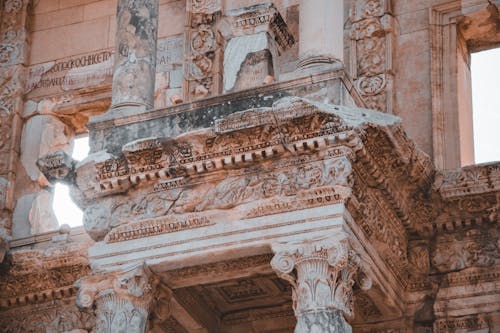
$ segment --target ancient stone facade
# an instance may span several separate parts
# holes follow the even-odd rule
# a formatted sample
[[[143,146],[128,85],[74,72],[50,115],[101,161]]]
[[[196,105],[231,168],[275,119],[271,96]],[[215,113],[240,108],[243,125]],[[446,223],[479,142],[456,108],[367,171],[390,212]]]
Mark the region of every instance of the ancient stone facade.
[[[500,162],[472,165],[469,53],[499,45],[500,1],[467,0],[277,0],[272,2],[249,0],[0,0],[0,321],[0,332],[262,333],[351,332],[367,333],[426,332],[500,332],[500,215]],[[68,183],[73,200],[84,212],[84,227],[59,226],[51,209],[54,183]],[[89,133],[91,154],[80,162],[71,157],[73,138]]]

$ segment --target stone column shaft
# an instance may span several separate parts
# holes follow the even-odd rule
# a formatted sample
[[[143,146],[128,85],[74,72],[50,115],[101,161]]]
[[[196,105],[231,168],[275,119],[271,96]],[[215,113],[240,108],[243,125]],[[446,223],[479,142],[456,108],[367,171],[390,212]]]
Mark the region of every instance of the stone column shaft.
[[[336,332],[349,333],[353,331],[344,318],[344,315],[353,316],[352,304],[353,300],[352,289],[355,282],[359,283],[361,287],[366,289],[370,287],[371,283],[364,272],[364,268],[358,256],[349,248],[347,240],[330,237],[324,239],[297,243],[281,244],[273,246],[273,250],[276,254],[270,264],[280,277],[291,283],[293,292],[294,309],[297,320],[296,333],[311,333]]]
[[[299,67],[328,63],[343,62],[343,33],[344,15],[343,0],[317,0],[313,1],[307,0],[301,0],[299,8],[299,21],[300,27],[299,50]]]
[[[118,0],[116,39],[112,95],[112,109],[122,108],[135,109],[139,112],[152,108],[154,104],[154,94],[156,63],[156,51],[158,20],[158,0]]]

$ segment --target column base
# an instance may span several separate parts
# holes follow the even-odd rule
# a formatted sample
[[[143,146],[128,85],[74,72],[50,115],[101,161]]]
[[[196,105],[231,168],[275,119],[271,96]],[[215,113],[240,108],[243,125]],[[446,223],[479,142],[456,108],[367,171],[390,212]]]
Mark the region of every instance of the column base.
[[[110,120],[112,119],[124,117],[136,115],[147,112],[154,109],[152,105],[147,105],[143,103],[135,102],[122,102],[124,103],[119,103],[112,105],[106,113],[92,117],[89,122],[98,122]]]
[[[298,78],[321,73],[342,70],[345,66],[340,60],[332,58],[322,57],[312,57],[302,60],[297,64],[296,68],[293,72],[285,73],[280,75],[280,81],[284,81]]]
[[[295,333],[352,333],[352,329],[339,310],[325,310],[323,311],[317,311],[304,313],[297,315],[297,325],[294,332]]]

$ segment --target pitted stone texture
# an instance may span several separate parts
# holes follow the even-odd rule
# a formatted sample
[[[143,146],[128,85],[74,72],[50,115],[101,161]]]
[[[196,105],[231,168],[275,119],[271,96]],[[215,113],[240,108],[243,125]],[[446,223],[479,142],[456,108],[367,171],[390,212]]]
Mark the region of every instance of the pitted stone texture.
[[[297,325],[294,332],[295,333],[352,333],[352,328],[346,321],[342,315],[340,311],[320,311],[318,312],[305,313],[297,317]]]
[[[70,138],[72,135],[71,130],[64,124],[56,118],[52,116],[36,116],[28,120],[24,127],[21,142],[21,161],[25,169],[32,181],[37,181],[44,185],[46,181],[42,176],[35,162],[40,158],[59,149],[69,153],[71,146],[71,142]]]
[[[221,25],[220,31],[229,41],[224,51],[223,73],[224,87],[224,92],[242,90],[263,85],[268,77],[277,78],[279,74],[278,55],[294,43],[294,39],[282,17],[273,4],[262,4],[235,10],[231,10],[226,13],[227,17]]]
[[[273,62],[273,56],[269,50],[272,44],[267,33],[262,32],[258,34],[238,37],[231,39],[226,46],[224,57],[224,91],[240,90],[257,86],[262,85],[264,80],[267,75],[274,75]],[[258,54],[267,51],[268,57],[259,59]],[[250,67],[257,67],[253,69]]]
[[[75,301],[77,306],[82,309],[87,309],[92,308],[95,303],[96,311],[96,324],[94,332],[103,333],[118,333],[122,332],[133,333],[142,333],[146,332],[149,311],[155,298],[156,287],[159,281],[152,274],[146,266],[139,265],[131,268],[124,272],[117,272],[105,275],[88,276],[76,282],[76,286],[79,290]]]
[[[4,177],[0,177],[0,210],[2,210],[7,207],[5,205],[6,203],[7,192],[8,184],[8,179]]]
[[[58,150],[53,153],[44,156],[37,160],[36,164],[49,182],[53,183],[59,181],[69,183],[73,183],[74,173],[74,169],[75,161],[67,154],[63,150]]]
[[[115,63],[113,79],[112,107],[131,106],[142,109],[152,108],[154,104],[154,89],[156,61],[156,48],[158,13],[158,0],[143,0],[137,1],[119,0],[117,14],[117,24],[115,58]]]

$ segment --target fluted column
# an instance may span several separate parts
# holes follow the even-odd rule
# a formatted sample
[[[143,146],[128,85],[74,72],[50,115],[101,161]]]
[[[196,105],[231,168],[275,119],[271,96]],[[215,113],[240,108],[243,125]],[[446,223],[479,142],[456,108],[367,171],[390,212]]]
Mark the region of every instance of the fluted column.
[[[343,316],[353,317],[353,284],[358,283],[362,289],[370,289],[371,281],[367,276],[360,258],[350,249],[347,238],[340,239],[336,237],[331,237],[318,240],[306,241],[296,243],[278,244],[273,246],[274,256],[271,262],[272,267],[280,277],[286,280],[292,285],[294,309],[297,320],[296,333],[352,332],[351,327]]]
[[[147,329],[148,317],[153,304],[157,282],[148,269],[144,266],[139,266],[126,272],[91,276],[79,280],[76,284],[79,290],[76,299],[76,303],[79,308],[86,309],[92,308],[95,304],[96,325],[93,333],[145,333]]]
[[[343,0],[317,0],[313,1],[307,0],[301,0],[299,7],[299,22],[300,26],[299,47],[299,68],[305,67],[343,62],[343,31],[344,17]]]
[[[158,20],[158,0],[118,0],[116,39],[112,95],[112,109],[122,109],[135,110],[139,112],[152,108],[154,104],[154,94],[156,63],[156,51]]]

